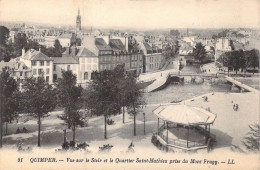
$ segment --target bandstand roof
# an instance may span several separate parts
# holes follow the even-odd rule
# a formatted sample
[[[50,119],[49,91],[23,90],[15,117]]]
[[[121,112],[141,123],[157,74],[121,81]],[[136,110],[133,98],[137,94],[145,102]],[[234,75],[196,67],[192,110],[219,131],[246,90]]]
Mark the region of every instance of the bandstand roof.
[[[179,124],[188,125],[193,125],[210,124],[214,122],[216,117],[216,115],[201,108],[193,107],[182,104],[169,104],[171,105],[166,105],[160,106],[153,111],[153,113],[159,117],[161,119],[165,121]]]

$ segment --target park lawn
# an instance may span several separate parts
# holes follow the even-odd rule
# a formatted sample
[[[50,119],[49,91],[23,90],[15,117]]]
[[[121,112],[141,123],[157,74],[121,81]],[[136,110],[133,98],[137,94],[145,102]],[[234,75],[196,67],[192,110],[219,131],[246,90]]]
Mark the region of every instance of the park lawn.
[[[231,145],[234,145],[242,147],[244,145],[240,142],[249,130],[248,125],[259,121],[259,109],[258,105],[259,99],[259,94],[251,93],[211,93],[203,95],[193,99],[193,102],[191,99],[184,101],[187,105],[205,108],[209,108],[214,113],[218,115],[214,124],[211,128],[211,132],[216,135],[217,141],[214,150],[220,150],[224,148],[230,149]],[[124,125],[122,122],[122,115],[113,116],[109,117],[114,120],[115,124],[107,126],[107,133],[108,139],[104,141],[104,117],[96,117],[90,118],[87,127],[78,127],[76,130],[76,142],[86,142],[90,145],[89,150],[94,153],[98,152],[98,148],[106,144],[114,145],[111,151],[118,153],[125,153],[130,143],[133,141],[135,146],[134,148],[136,152],[142,152],[144,149],[158,152],[162,152],[151,143],[151,137],[153,133],[157,131],[157,117],[151,112],[160,104],[147,104],[147,106],[142,109],[137,116],[136,127],[137,136],[133,137],[133,116],[126,114],[126,120]],[[37,147],[37,123],[36,119],[32,119],[26,122],[23,120],[28,118],[24,114],[19,120],[19,121],[9,125],[8,135],[3,137],[4,143],[4,147],[12,148],[16,148],[17,143],[21,140],[25,146]],[[51,112],[49,117],[43,119],[41,137],[41,144],[42,148],[49,148],[53,150],[60,148],[63,141],[63,130],[66,126],[63,121],[57,118],[58,114],[62,114],[62,111]],[[26,134],[15,134],[17,127],[23,128],[24,125],[30,132]],[[143,129],[143,112],[146,112],[146,135],[144,135]],[[67,139],[71,141],[72,137],[71,130],[67,130]],[[238,112],[233,110],[233,104],[239,104]],[[208,100],[206,103],[201,96],[208,96]]]

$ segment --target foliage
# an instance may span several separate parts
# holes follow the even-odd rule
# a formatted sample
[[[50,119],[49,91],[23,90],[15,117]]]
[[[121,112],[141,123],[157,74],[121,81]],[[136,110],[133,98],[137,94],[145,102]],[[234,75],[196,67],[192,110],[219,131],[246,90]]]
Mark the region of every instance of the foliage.
[[[10,75],[5,69],[3,69],[0,75],[0,102],[1,100],[0,111],[0,147],[2,147],[2,124],[5,120],[5,122],[9,122],[13,120],[16,116],[18,109],[14,100],[14,93],[18,88],[17,83]]]
[[[127,74],[126,83],[127,85],[125,89],[124,88],[126,95],[127,101],[127,105],[128,113],[134,116],[134,136],[136,136],[136,116],[139,111],[139,109],[143,107],[146,103],[145,102],[143,99],[141,89],[138,88],[135,74],[134,74],[130,72],[130,73]]]
[[[109,144],[108,144],[106,145],[101,146],[103,147],[99,147],[99,152],[110,152],[112,147],[114,146]]]
[[[171,30],[170,31],[170,35],[171,35],[177,38],[180,36],[180,32],[176,29],[177,30],[173,29]]]
[[[85,106],[90,110],[92,114],[99,116],[104,116],[106,122],[107,117],[113,115],[120,114],[121,107],[127,107],[130,113],[135,117],[137,113],[137,109],[144,103],[141,99],[141,92],[137,85],[136,79],[136,75],[133,73],[127,73],[124,71],[124,67],[119,65],[113,70],[106,70],[99,72],[93,72],[92,77],[93,81],[90,84],[87,90],[84,91],[84,96]],[[105,139],[106,137],[106,123],[105,124]]]
[[[200,60],[201,63],[205,57],[206,59],[206,52],[205,48],[200,41],[199,44],[198,42],[193,50],[193,54],[194,58]]]
[[[77,150],[87,150],[87,146],[88,148],[89,146],[90,145],[85,142],[77,144],[73,141],[67,142],[67,141],[62,144],[62,148],[63,152],[65,149],[65,151],[70,150],[74,151]],[[59,151],[61,151],[60,149]]]
[[[73,140],[75,143],[75,134],[76,126],[78,125],[82,125],[82,120],[84,117],[82,113],[81,111],[80,113],[81,103],[82,87],[80,87],[76,86],[77,77],[71,72],[73,71],[65,71],[67,72],[62,72],[62,78],[58,79],[57,86],[57,91],[58,103],[65,109],[64,113],[61,118],[62,119],[67,123],[69,128],[72,127],[73,135]]]
[[[4,46],[3,47],[7,45],[7,43],[9,36],[9,29],[4,26],[0,26],[0,46]]]
[[[54,43],[54,47],[52,47],[46,48],[45,46],[41,46],[41,51],[45,54],[50,57],[62,57],[62,53],[67,49],[65,48],[63,48],[60,43],[58,39],[56,39]]]
[[[23,102],[24,110],[28,113],[33,117],[38,119],[38,145],[40,148],[40,142],[41,122],[41,118],[43,118],[49,116],[47,113],[55,109],[56,104],[56,100],[52,86],[48,84],[45,80],[43,76],[41,76],[36,79],[35,77],[26,78],[24,83],[23,86]]]
[[[226,37],[228,32],[230,31],[226,29],[227,30],[224,30],[218,33],[219,34],[214,34],[212,37],[212,39],[223,38],[221,37]]]
[[[247,51],[239,50],[227,52],[223,53],[218,59],[218,61],[223,63],[224,66],[229,67],[233,67],[236,72],[240,69],[243,71],[250,67],[253,67],[254,69],[258,67],[259,69],[259,60],[260,54],[259,56],[259,51],[255,49],[254,49]]]
[[[260,125],[257,123],[251,125],[249,125],[250,131],[249,133],[248,131],[246,138],[245,136],[243,141],[242,141],[248,151],[252,152],[256,152],[260,151]]]
[[[25,33],[18,33],[16,37],[15,35],[14,42],[13,46],[15,54],[14,54],[15,56],[13,57],[18,57],[22,55],[22,50],[23,48],[28,49],[28,39]]]

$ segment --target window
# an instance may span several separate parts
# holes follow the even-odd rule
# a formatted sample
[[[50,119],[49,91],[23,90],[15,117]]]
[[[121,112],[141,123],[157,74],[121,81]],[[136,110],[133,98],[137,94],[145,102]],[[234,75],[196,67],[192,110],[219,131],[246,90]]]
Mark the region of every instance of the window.
[[[91,63],[92,62],[91,58],[88,58],[88,63]]]
[[[36,61],[32,61],[32,66],[36,66]]]
[[[46,70],[46,74],[49,74],[50,70],[48,67]]]
[[[38,69],[38,73],[39,75],[42,74],[42,69]]]
[[[46,76],[46,82],[49,82],[49,76]]]
[[[85,63],[85,58],[82,58],[82,63]]]
[[[56,71],[56,65],[53,65],[53,71]]]
[[[87,70],[91,70],[91,65],[89,63],[87,66]]]
[[[37,69],[33,69],[33,75],[36,75],[37,73]]]
[[[67,71],[71,70],[70,69],[70,65],[67,65]]]
[[[20,76],[24,75],[23,74],[23,72],[20,72]]]
[[[88,80],[88,72],[85,72],[84,75],[84,80]]]
[[[50,64],[50,61],[47,61],[47,66],[51,65]]]
[[[57,81],[57,74],[54,74],[53,77],[53,81]]]
[[[94,57],[93,62],[97,63],[99,61],[97,60],[99,59],[95,58]]]
[[[40,66],[44,66],[44,61],[40,61]]]

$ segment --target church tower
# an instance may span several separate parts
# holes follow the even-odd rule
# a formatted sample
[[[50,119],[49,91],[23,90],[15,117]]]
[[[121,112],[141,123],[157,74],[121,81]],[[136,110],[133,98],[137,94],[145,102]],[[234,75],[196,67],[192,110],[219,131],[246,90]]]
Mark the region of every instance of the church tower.
[[[76,30],[79,31],[81,30],[81,20],[80,11],[78,8],[78,15],[76,21]]]

